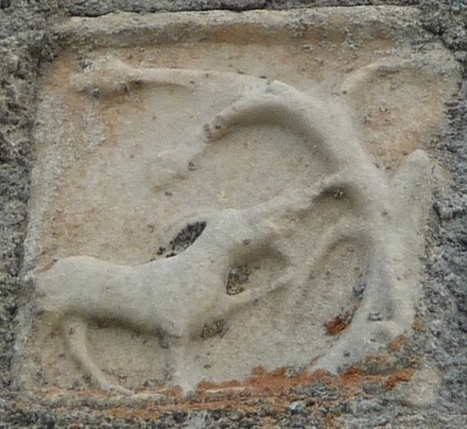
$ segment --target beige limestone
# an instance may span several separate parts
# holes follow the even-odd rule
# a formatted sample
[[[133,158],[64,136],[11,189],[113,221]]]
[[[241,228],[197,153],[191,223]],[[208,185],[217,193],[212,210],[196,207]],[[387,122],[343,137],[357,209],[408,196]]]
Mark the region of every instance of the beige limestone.
[[[42,380],[36,387],[80,388],[89,380],[105,390],[124,392],[170,384],[192,390],[202,379],[216,382],[246,378],[257,365],[270,370],[281,366],[323,368],[332,372],[357,361],[402,334],[409,334],[420,289],[425,226],[430,197],[432,165],[426,153],[432,134],[444,119],[443,102],[455,91],[460,72],[448,52],[435,42],[417,49],[409,42],[427,36],[412,23],[413,10],[394,8],[341,8],[308,11],[232,13],[218,12],[135,16],[121,13],[93,19],[73,18],[57,29],[70,46],[50,69],[42,86],[36,131],[37,161],[34,170],[26,264],[36,285],[39,314],[31,329],[25,366],[41,368]],[[327,328],[335,318],[345,319],[349,326],[335,336]]]

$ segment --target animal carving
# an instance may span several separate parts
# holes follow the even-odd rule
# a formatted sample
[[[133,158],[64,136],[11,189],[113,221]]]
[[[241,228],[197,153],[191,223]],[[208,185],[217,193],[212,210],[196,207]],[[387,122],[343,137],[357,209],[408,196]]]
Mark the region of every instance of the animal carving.
[[[337,102],[316,99],[283,83],[246,77],[254,88],[228,106],[200,130],[200,137],[186,154],[177,149],[165,151],[160,160],[170,159],[170,169],[159,168],[158,183],[168,182],[176,176],[182,178],[191,160],[203,154],[207,147],[242,126],[273,125],[304,138],[313,148],[316,154],[327,161],[333,170],[328,177],[303,189],[299,189],[243,210],[223,210],[190,220],[205,224],[204,230],[192,245],[176,256],[136,266],[123,266],[84,256],[76,256],[60,260],[48,270],[34,274],[41,305],[53,325],[60,325],[71,354],[79,365],[101,389],[129,393],[127,389],[111,383],[93,361],[86,346],[86,325],[91,320],[103,320],[133,330],[167,338],[177,366],[177,354],[186,350],[192,337],[200,335],[204,325],[223,319],[280,288],[290,287],[306,278],[308,272],[299,262],[283,252],[278,242],[295,226],[294,217],[311,212],[323,197],[346,198],[352,201],[352,222],[338,223],[324,233],[311,258],[316,261],[325,256],[338,242],[353,239],[366,249],[368,268],[365,281],[367,285],[362,301],[349,327],[315,365],[335,373],[341,365],[361,359],[366,353],[407,330],[413,318],[412,294],[408,290],[417,289],[418,271],[404,260],[418,240],[420,214],[425,209],[411,204],[417,194],[430,192],[424,178],[430,163],[422,151],[413,152],[396,173],[391,176],[377,168],[363,149],[349,117]],[[225,284],[231,267],[256,252],[274,252],[279,255],[285,266],[284,272],[275,281],[231,295],[226,292]],[[116,62],[113,69],[119,80],[129,85],[154,84],[189,85],[188,82],[200,80],[204,72],[178,70],[172,74],[166,70],[150,69],[143,71]],[[77,89],[90,89],[76,80]],[[174,379],[174,383],[183,385],[183,380]]]
[[[262,296],[286,284],[287,274],[276,282],[263,288],[250,289],[235,295],[226,294],[225,284],[230,268],[253,252],[267,252],[275,250],[275,240],[286,232],[287,226],[279,227],[279,220],[311,210],[314,201],[333,187],[334,178],[303,190],[294,192],[286,197],[280,197],[244,210],[225,210],[218,213],[196,218],[196,221],[206,225],[200,237],[186,250],[174,257],[156,260],[137,266],[118,265],[91,257],[79,256],[59,260],[52,268],[35,276],[37,289],[42,294],[41,303],[52,324],[60,326],[72,355],[79,365],[102,389],[130,393],[127,389],[111,384],[89,356],[86,344],[86,323],[93,320],[102,320],[144,333],[164,336],[171,342],[177,343],[201,335],[203,326],[224,318],[237,309],[250,304]],[[288,273],[296,270],[286,256],[282,254]],[[183,384],[183,380],[176,380],[177,384]]]

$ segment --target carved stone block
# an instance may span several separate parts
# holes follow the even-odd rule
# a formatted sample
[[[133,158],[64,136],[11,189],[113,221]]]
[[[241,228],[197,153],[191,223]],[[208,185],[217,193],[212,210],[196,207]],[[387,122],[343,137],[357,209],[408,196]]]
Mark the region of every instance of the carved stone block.
[[[424,233],[429,209],[433,166],[427,153],[433,133],[444,119],[443,103],[456,89],[460,73],[450,53],[415,25],[409,8],[319,9],[281,12],[259,11],[237,14],[223,12],[140,15],[113,14],[98,18],[74,18],[56,29],[66,45],[42,81],[35,134],[37,157],[33,177],[26,265],[38,293],[24,329],[31,331],[20,364],[41,374],[40,381],[25,376],[24,383],[37,389],[81,389],[90,383],[110,392],[162,391],[162,387],[176,385],[191,391],[201,381],[220,382],[248,377],[254,367],[322,368],[335,373],[404,334],[409,336],[420,291]]]

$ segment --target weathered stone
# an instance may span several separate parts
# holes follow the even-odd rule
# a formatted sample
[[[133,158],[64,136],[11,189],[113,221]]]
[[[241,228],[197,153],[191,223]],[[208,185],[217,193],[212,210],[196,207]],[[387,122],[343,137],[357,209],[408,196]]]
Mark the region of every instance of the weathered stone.
[[[413,11],[394,8],[365,10],[343,9],[293,12],[254,12],[237,15],[224,13],[135,16],[121,13],[94,19],[71,19],[55,29],[70,47],[56,61],[41,89],[36,131],[37,149],[25,263],[36,281],[41,315],[35,324],[36,334],[23,353],[40,357],[41,383],[53,383],[62,389],[73,384],[77,371],[85,371],[100,388],[125,392],[142,387],[147,379],[160,379],[191,391],[202,379],[217,382],[248,377],[254,367],[304,366],[317,359],[312,367],[334,372],[360,360],[400,335],[410,332],[419,295],[423,231],[430,197],[431,167],[424,148],[444,116],[443,104],[455,90],[460,74],[450,54],[436,42],[422,52],[406,39],[427,38],[411,21]],[[23,375],[35,372],[35,360],[25,359]],[[344,326],[325,329],[337,317]],[[31,389],[34,383],[25,375],[23,382]],[[62,336],[52,335],[60,326]]]

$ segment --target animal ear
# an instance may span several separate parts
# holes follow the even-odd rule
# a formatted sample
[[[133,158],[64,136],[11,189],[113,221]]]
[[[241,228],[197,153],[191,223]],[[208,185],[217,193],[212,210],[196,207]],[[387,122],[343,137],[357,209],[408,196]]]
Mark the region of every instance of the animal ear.
[[[458,65],[441,50],[435,50],[429,54],[438,58],[443,70],[434,68],[431,61],[427,64],[425,54],[414,54],[408,59],[387,57],[349,72],[340,85],[339,96],[350,108],[354,116],[354,120],[362,125],[364,136],[364,145],[367,152],[381,160],[386,167],[393,167],[398,165],[401,158],[417,149],[426,147],[431,134],[444,117],[444,102],[456,91],[459,74]]]

